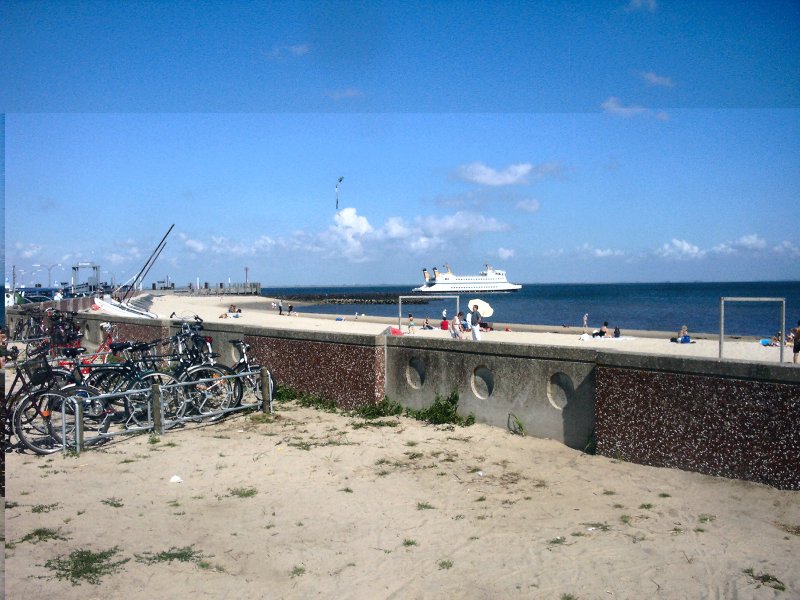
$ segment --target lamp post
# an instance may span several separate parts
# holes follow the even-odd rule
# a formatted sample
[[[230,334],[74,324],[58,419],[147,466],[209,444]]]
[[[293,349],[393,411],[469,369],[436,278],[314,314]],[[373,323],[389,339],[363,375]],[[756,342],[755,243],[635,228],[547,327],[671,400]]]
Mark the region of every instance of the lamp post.
[[[47,270],[48,274],[48,288],[52,288],[51,281],[52,283],[51,277],[51,273],[53,268],[57,267],[61,267],[63,266],[59,263],[48,266],[46,265],[37,264],[31,265],[34,267],[40,267]]]
[[[338,210],[339,196],[339,187],[344,178],[343,176],[340,176],[337,181],[335,188],[336,194],[336,210]]]

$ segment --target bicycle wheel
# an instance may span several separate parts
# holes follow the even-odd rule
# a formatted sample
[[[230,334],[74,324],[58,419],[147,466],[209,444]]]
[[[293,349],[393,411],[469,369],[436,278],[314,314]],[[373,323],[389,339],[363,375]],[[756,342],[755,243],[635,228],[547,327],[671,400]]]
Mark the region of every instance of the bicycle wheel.
[[[60,411],[65,404],[66,398],[61,392],[45,390],[30,395],[21,402],[15,410],[13,421],[15,434],[23,446],[38,454],[51,454],[62,449],[61,441],[53,436],[51,421],[52,409],[55,405]]]
[[[249,368],[244,364],[240,364],[236,371],[242,373],[249,370],[252,374],[246,375],[239,379],[242,383],[248,398],[248,403],[256,402],[259,403],[263,402],[264,395],[262,391],[260,365],[250,363]],[[268,371],[271,390],[276,389],[276,383],[271,371]],[[243,398],[240,398],[236,405],[238,405],[242,402]],[[249,398],[251,392],[255,399],[253,400]],[[271,392],[267,396],[271,398]]]
[[[174,385],[180,382],[171,374],[158,371],[150,371],[142,374],[132,381],[129,390],[142,390],[142,392],[132,393],[126,396],[127,401],[128,421],[128,426],[147,427],[151,425],[151,420],[149,416],[149,404],[151,400],[151,390],[153,385],[158,384],[161,388],[161,396],[164,418],[173,420],[184,404],[184,387]]]
[[[230,379],[221,379],[229,374],[221,365],[202,365],[189,368],[186,372],[185,381],[196,381],[197,383],[187,387],[189,399],[192,407],[199,415],[208,416],[234,406],[236,398],[235,387]],[[186,416],[185,411],[178,416]]]
[[[77,403],[82,406],[82,426],[85,445],[95,444],[103,440],[100,435],[108,430],[113,412],[108,407],[108,402],[103,399],[99,399],[100,391],[91,387],[79,385],[71,385],[58,390],[58,394],[64,398],[52,398],[50,406],[50,421],[51,435],[60,447],[63,447],[65,439],[67,447],[75,447],[77,430],[75,408]]]

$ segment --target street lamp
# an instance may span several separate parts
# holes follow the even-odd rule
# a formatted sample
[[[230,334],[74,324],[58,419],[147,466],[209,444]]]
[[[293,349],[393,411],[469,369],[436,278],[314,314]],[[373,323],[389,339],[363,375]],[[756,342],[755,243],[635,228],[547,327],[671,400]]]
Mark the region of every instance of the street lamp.
[[[340,176],[337,181],[335,188],[336,194],[336,210],[338,210],[339,198],[339,187],[344,178],[343,176]]]
[[[34,267],[40,267],[46,269],[48,273],[48,288],[52,287],[51,282],[52,284],[51,275],[52,269],[56,267],[61,267],[63,266],[59,263],[48,266],[46,265],[37,264],[31,265]]]

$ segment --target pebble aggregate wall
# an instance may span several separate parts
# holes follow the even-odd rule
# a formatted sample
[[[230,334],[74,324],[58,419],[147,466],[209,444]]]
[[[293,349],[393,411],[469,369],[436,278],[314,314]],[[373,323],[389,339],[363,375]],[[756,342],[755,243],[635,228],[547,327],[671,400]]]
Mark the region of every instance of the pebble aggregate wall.
[[[689,374],[598,366],[596,380],[596,433],[598,454],[653,466],[676,468],[713,475],[759,482],[783,489],[800,489],[800,385]]]
[[[260,365],[268,365],[272,374],[279,384],[334,401],[339,408],[349,410],[361,406],[374,404],[382,400],[384,387],[384,351],[381,341],[373,336],[336,336],[307,332],[296,332],[290,337],[271,335],[266,331],[257,335],[248,335],[243,339],[252,346],[251,353]]]

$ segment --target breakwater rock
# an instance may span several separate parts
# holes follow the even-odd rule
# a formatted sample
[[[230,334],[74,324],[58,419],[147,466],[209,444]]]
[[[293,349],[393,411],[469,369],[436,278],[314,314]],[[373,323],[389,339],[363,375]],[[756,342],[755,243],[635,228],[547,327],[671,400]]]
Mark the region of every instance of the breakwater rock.
[[[377,292],[379,293],[361,293],[344,296],[335,294],[323,294],[313,293],[303,294],[281,295],[282,300],[289,301],[306,302],[320,304],[346,305],[355,304],[398,304],[398,299],[397,295]],[[412,298],[405,297],[402,304],[427,304],[430,300],[425,297],[421,296]]]

